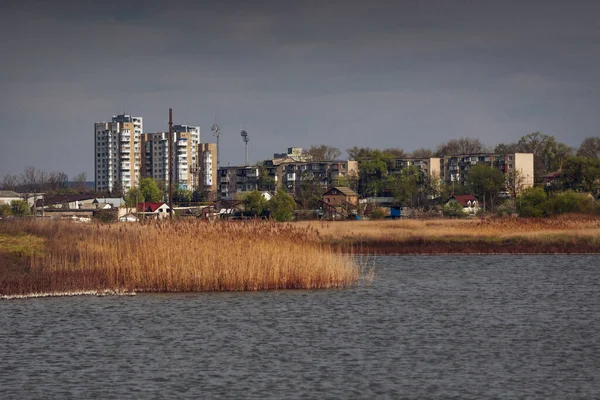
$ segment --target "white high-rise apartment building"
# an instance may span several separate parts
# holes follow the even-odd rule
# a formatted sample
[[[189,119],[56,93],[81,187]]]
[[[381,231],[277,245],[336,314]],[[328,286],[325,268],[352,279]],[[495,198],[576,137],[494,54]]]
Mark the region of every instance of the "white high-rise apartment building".
[[[196,126],[182,125],[173,125],[173,181],[180,189],[193,190],[198,187],[198,147],[200,139],[200,128]],[[169,175],[169,149],[168,132],[159,132],[155,133],[146,133],[142,135],[142,139],[144,155],[144,162],[142,175],[146,177],[151,177],[157,181],[168,185]]]
[[[119,182],[124,192],[136,186],[140,178],[141,160],[141,137],[143,129],[142,118],[123,114],[112,117],[112,122],[99,122],[94,124],[95,173],[95,190],[100,191],[112,191],[115,185]]]

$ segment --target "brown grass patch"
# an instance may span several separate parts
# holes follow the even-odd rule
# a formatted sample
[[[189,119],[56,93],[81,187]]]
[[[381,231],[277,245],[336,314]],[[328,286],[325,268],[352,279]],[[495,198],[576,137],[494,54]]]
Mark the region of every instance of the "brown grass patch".
[[[593,253],[600,252],[600,217],[571,215],[552,218],[527,219],[523,218],[494,218],[459,220],[454,219],[420,220],[348,221],[324,222],[299,222],[294,225],[300,228],[313,227],[329,242],[352,244],[357,251],[363,253],[526,253]]]
[[[355,285],[359,278],[359,268],[353,263],[351,255],[342,253],[342,249],[324,243],[313,228],[263,222],[237,223],[209,223],[197,221],[164,222],[140,224],[86,225],[45,221],[20,221],[0,224],[0,236],[12,238],[27,235],[43,242],[43,251],[25,252],[12,261],[10,268],[0,265],[0,295],[93,290],[169,291],[217,291],[335,288]],[[0,243],[0,261],[10,256],[9,246]]]

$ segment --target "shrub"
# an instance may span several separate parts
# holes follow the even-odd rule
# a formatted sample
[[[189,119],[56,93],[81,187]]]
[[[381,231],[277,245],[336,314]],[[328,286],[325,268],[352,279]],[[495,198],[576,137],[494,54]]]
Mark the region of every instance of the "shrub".
[[[517,213],[517,206],[515,200],[510,199],[505,201],[498,207],[497,212],[498,216],[509,216],[514,214]]]
[[[546,206],[547,195],[543,188],[534,188],[525,189],[518,197],[517,200],[517,208],[519,216],[524,217],[539,217],[547,215],[546,210],[547,204]]]
[[[10,205],[8,204],[4,204],[0,205],[0,218],[3,218],[12,215],[12,210]]]
[[[100,210],[94,213],[94,218],[101,222],[108,223],[116,222],[118,219],[117,211],[115,210]]]
[[[11,202],[11,210],[13,215],[16,216],[25,216],[30,214],[30,211],[28,203],[24,200],[15,200]]]
[[[370,218],[373,219],[381,219],[385,218],[386,214],[386,212],[381,208],[375,208],[371,213]]]
[[[461,204],[455,201],[453,201],[443,206],[442,212],[445,217],[458,218],[463,218],[467,216]]]
[[[273,219],[279,222],[283,222],[292,220],[294,216],[294,211],[296,204],[293,198],[287,193],[283,190],[279,189],[275,195],[271,199],[268,205],[270,210],[272,214]]]

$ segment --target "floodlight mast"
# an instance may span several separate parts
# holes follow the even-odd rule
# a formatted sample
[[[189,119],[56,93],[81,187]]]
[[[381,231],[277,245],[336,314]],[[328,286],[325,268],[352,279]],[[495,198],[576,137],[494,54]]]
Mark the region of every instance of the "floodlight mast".
[[[244,166],[248,166],[248,145],[249,139],[248,134],[246,130],[241,130],[241,135],[242,139],[245,144],[245,162]]]
[[[218,170],[220,166],[219,147],[219,138],[221,130],[220,126],[215,123],[211,125],[211,130],[216,138],[217,156],[217,170]]]

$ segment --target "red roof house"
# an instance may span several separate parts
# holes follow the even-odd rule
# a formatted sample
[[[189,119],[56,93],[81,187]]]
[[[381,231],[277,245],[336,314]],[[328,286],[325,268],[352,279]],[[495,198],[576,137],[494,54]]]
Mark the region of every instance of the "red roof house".
[[[164,218],[168,216],[169,212],[169,207],[166,203],[162,202],[151,202],[149,203],[138,203],[136,208],[137,212],[146,215],[154,216],[160,218]]]
[[[472,214],[476,213],[478,211],[479,207],[477,199],[472,195],[454,195],[445,203],[448,204],[452,202],[456,202],[460,204],[463,208],[464,212]]]

